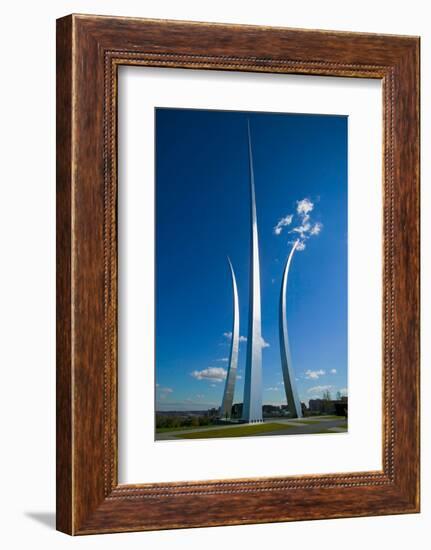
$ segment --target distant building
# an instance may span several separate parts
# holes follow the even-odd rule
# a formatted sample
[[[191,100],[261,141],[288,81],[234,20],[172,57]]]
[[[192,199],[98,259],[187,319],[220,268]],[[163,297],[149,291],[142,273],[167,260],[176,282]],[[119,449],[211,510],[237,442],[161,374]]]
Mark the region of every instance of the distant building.
[[[214,408],[208,409],[207,414],[210,418],[218,417],[220,414],[220,408]]]
[[[322,413],[324,410],[324,400],[322,399],[310,399],[309,402],[309,409],[311,413]]]
[[[346,396],[342,397],[340,398],[342,399],[336,400],[334,401],[335,413],[338,416],[345,416],[347,419],[348,413],[348,400]]]
[[[273,405],[263,405],[263,416],[266,417],[280,416],[281,410],[279,406]]]
[[[242,418],[243,403],[236,403],[232,405],[231,418],[235,419],[239,419]]]
[[[311,414],[334,414],[340,416],[347,416],[348,406],[348,400],[345,395],[338,400],[314,399],[310,399],[309,404],[309,410]]]

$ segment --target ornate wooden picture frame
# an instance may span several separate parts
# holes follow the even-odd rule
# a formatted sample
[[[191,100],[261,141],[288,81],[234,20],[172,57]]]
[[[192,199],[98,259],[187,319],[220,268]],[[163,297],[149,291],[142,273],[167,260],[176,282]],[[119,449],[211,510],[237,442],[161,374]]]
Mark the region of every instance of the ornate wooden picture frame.
[[[57,529],[69,534],[83,534],[407,513],[419,512],[419,38],[413,37],[107,17],[72,15],[57,20]],[[250,479],[178,482],[125,485],[118,483],[117,392],[117,72],[119,65],[162,67],[381,79],[383,90],[383,328],[383,412],[382,471],[376,471]]]

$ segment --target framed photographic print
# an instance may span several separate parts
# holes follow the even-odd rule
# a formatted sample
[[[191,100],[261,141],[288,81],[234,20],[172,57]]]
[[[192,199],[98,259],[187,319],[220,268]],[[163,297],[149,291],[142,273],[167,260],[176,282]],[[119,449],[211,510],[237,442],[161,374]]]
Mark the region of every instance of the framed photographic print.
[[[419,504],[419,38],[413,37],[73,15],[57,21],[57,529],[70,534],[83,534],[418,512]]]

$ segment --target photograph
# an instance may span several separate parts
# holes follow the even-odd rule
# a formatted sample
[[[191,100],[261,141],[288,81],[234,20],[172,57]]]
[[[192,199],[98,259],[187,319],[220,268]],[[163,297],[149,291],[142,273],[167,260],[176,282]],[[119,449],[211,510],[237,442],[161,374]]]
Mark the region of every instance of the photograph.
[[[155,120],[155,430],[155,441],[267,436],[318,435],[334,436],[348,432],[348,115],[230,111],[156,107],[154,112]]]

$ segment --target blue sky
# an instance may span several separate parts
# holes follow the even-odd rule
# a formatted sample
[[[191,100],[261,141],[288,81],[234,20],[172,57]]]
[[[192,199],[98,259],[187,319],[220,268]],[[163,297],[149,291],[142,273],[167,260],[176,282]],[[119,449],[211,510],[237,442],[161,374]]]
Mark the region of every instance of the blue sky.
[[[283,268],[296,234],[290,231],[304,220],[297,214],[298,202],[305,199],[314,206],[309,213],[311,226],[319,225],[320,232],[308,239],[304,250],[295,252],[289,275],[288,290],[288,320],[291,351],[300,399],[307,403],[310,398],[321,397],[325,389],[346,394],[347,382],[347,116],[259,113],[179,109],[156,109],[156,410],[203,409],[221,404],[232,326],[232,292],[227,255],[231,259],[237,278],[240,307],[240,335],[247,338],[250,234],[247,134],[247,118],[250,122],[254,164],[261,268],[262,334],[268,345],[263,350],[263,403],[286,404],[282,378],[278,332],[278,305]],[[245,341],[240,344],[238,374],[234,402],[242,402],[246,348]],[[292,223],[275,232],[278,221],[293,214]]]

